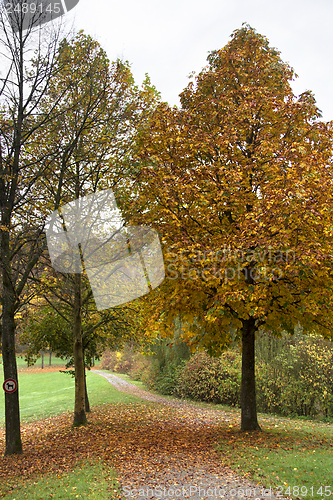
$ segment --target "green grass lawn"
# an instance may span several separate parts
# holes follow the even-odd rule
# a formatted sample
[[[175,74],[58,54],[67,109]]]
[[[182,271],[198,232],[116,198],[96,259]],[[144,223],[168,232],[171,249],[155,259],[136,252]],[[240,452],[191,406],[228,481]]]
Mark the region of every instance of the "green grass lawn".
[[[6,500],[33,500],[37,499],[48,500],[67,500],[71,498],[85,500],[109,500],[119,497],[119,484],[116,478],[115,471],[109,469],[102,461],[91,460],[82,462],[69,473],[59,475],[51,474],[46,475],[37,480],[24,482],[20,488],[9,494],[1,497]],[[110,488],[113,493],[110,493]]]
[[[119,485],[115,478],[117,473],[101,461],[92,460],[88,462],[83,462],[71,472],[59,475],[50,473],[34,480],[21,482],[19,477],[16,482],[22,486],[13,493],[3,496],[0,489],[0,497],[13,500],[32,499],[60,499],[77,498],[86,500],[108,500],[119,497]],[[42,419],[68,411],[73,412],[74,406],[74,379],[69,375],[57,372],[18,373],[20,396],[20,411],[22,423],[26,423]],[[115,403],[134,403],[142,400],[137,397],[119,392],[104,378],[87,370],[87,387],[91,406],[103,405]],[[0,426],[4,428],[4,392],[0,399]],[[3,374],[1,374],[1,385],[3,382]],[[110,496],[110,488],[114,495]]]
[[[27,422],[38,419],[45,418],[68,411],[73,411],[74,407],[74,379],[68,374],[57,372],[33,373],[19,372],[18,376],[20,400],[20,413],[22,422]],[[87,387],[90,404],[95,405],[104,404],[114,402],[125,402],[138,401],[137,397],[119,392],[104,378],[87,370]],[[2,390],[0,401],[0,425],[3,425],[5,420],[4,409],[4,404],[5,396]],[[1,374],[1,386],[3,382],[3,374]]]
[[[52,354],[51,362],[51,366],[64,367],[66,363],[66,361],[59,358]],[[23,355],[23,357],[19,355],[16,358],[17,365],[18,369],[24,368],[28,367]],[[48,367],[49,365],[49,354],[47,353],[45,354],[44,355],[44,367]],[[42,360],[40,356],[36,362],[34,366],[34,367],[39,368],[41,368],[42,364]]]
[[[263,432],[243,433],[233,426],[223,426],[221,440],[218,448],[225,464],[242,473],[249,474],[251,478],[275,490],[279,487],[280,494],[297,498],[311,499],[316,498],[327,498],[333,495],[333,426],[311,422],[303,422],[280,418],[272,422],[266,422],[261,418]]]
[[[52,353],[51,362],[51,366],[54,367],[59,367],[59,370],[60,369],[65,366],[66,362],[66,360],[61,359],[55,356],[57,355],[53,354]],[[27,364],[22,355],[18,355],[16,358],[17,365],[18,369],[25,368],[27,368]],[[45,354],[44,355],[44,367],[46,367],[50,366],[49,363],[49,354],[47,353]],[[33,367],[37,368],[41,368],[42,364],[42,360],[40,356]],[[96,360],[96,367],[99,366],[100,362],[99,360]],[[0,365],[2,364],[2,360],[0,357]]]

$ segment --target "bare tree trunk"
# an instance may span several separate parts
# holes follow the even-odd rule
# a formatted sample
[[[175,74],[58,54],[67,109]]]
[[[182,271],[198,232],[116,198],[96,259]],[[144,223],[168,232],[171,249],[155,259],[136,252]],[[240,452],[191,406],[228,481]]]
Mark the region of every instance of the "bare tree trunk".
[[[90,412],[90,404],[88,396],[86,380],[86,371],[84,372],[84,376],[85,394],[85,410],[87,413]]]
[[[44,366],[44,351],[41,351],[41,367],[43,370]]]
[[[10,272],[10,267],[7,263],[9,254],[9,233],[6,231],[2,231],[1,238],[1,252],[3,263],[2,283],[3,283],[2,318],[2,342],[3,364],[4,379],[15,379],[18,383],[18,377],[15,350],[15,323],[14,319],[15,309],[15,297]],[[20,430],[19,391],[18,389],[14,392],[9,394],[5,393],[5,414],[6,442],[5,455],[22,453],[22,446]]]
[[[85,375],[83,349],[81,319],[81,278],[80,274],[74,274],[74,301],[73,336],[74,343],[73,348],[74,364],[75,372],[75,402],[73,426],[78,426],[86,424],[87,422],[85,411]]]
[[[51,366],[52,356],[52,351],[50,351],[49,356],[49,366]]]
[[[242,371],[241,394],[241,430],[246,431],[261,430],[257,418],[256,399],[255,376],[255,334],[256,330],[255,321],[252,317],[246,320],[243,320],[242,343]]]

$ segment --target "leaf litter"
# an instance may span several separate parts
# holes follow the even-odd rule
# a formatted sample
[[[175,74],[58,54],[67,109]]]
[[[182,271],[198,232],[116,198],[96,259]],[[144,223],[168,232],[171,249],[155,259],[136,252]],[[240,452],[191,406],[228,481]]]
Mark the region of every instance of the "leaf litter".
[[[120,403],[97,406],[88,414],[89,422],[86,426],[72,428],[72,414],[68,412],[58,416],[22,425],[23,454],[0,458],[0,477],[10,490],[14,488],[19,476],[21,481],[29,481],[51,472],[57,474],[67,473],[84,460],[102,460],[106,467],[116,470],[123,497],[130,499],[165,498],[188,498],[196,500],[206,497],[210,499],[220,498],[225,499],[238,497],[273,500],[277,497],[262,490],[263,484],[256,485],[245,476],[241,477],[225,463],[217,448],[222,439],[228,439],[233,443],[232,435],[234,427],[239,427],[239,415],[225,412],[218,409],[203,408],[187,402],[171,400],[144,391],[131,384],[122,384],[117,376],[118,390],[128,392],[150,400],[136,403]],[[0,430],[0,451],[3,456],[5,445],[4,430]]]

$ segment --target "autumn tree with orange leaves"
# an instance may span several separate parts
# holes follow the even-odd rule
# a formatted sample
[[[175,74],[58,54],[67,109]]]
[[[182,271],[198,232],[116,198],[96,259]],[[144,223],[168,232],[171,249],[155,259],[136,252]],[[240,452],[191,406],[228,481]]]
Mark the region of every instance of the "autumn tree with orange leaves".
[[[186,325],[184,335],[193,346],[200,346],[217,355],[236,338],[242,345],[241,429],[245,431],[261,430],[257,419],[255,383],[255,337],[259,330],[279,333],[284,330],[292,334],[296,325],[301,325],[304,332],[316,332],[329,339],[332,334],[332,124],[322,122],[312,93],[308,90],[296,98],[290,84],[295,75],[291,67],[280,59],[278,50],[270,47],[267,39],[246,24],[233,33],[230,41],[223,49],[211,52],[206,66],[180,95],[182,108],[171,108],[165,103],[160,104],[153,116],[148,132],[141,138],[140,169],[123,193],[122,206],[133,223],[150,225],[159,231],[162,239],[167,276],[163,284],[146,297],[146,327],[167,335],[172,330],[175,317],[180,314]]]

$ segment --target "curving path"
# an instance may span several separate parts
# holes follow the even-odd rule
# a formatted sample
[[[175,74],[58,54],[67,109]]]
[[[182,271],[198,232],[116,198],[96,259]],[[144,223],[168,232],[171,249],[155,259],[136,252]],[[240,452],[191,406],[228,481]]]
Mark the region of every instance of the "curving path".
[[[104,377],[119,391],[132,394],[146,400],[173,408],[159,420],[147,424],[145,433],[136,434],[133,427],[129,441],[130,452],[124,457],[118,457],[117,467],[120,472],[122,491],[126,499],[185,499],[196,500],[235,499],[272,500],[283,499],[268,490],[264,490],[262,485],[256,485],[244,477],[239,476],[229,468],[222,466],[220,456],[215,450],[215,446],[219,441],[219,426],[222,421],[239,425],[239,418],[235,419],[230,414],[218,409],[203,408],[187,402],[170,399],[145,391],[115,375],[98,370],[92,370],[92,372]]]

